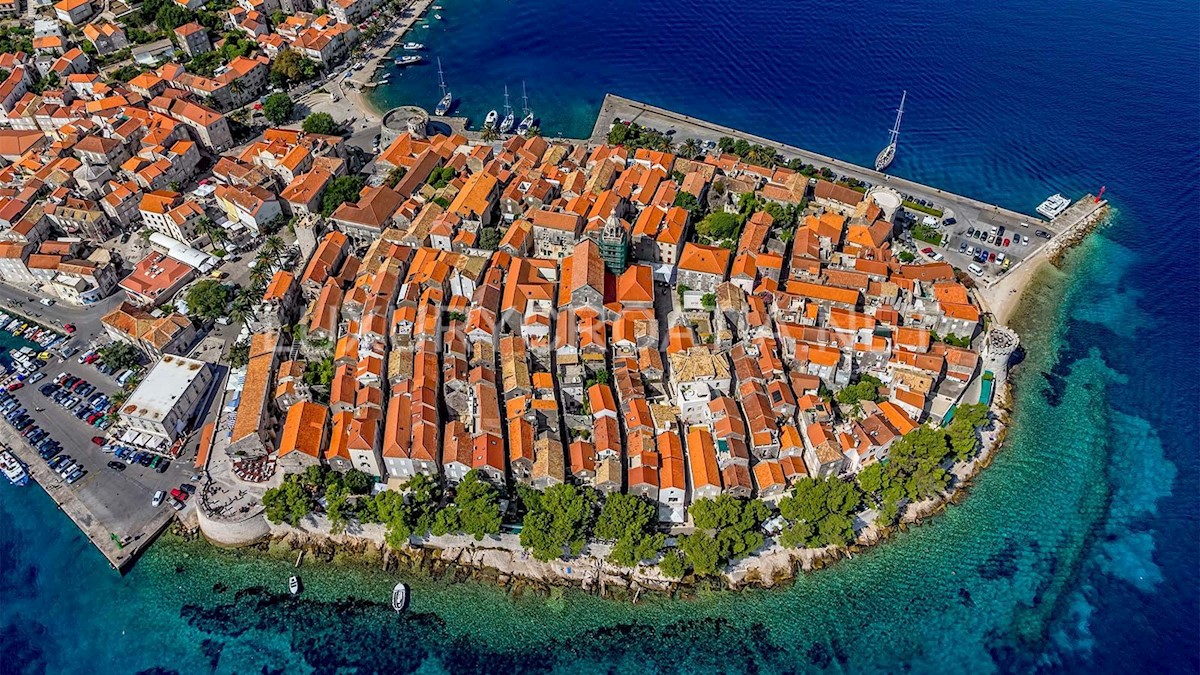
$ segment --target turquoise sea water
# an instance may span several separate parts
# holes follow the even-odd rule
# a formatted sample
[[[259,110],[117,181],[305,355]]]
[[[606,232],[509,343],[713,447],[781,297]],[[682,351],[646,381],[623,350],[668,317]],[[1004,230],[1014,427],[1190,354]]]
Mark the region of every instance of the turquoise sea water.
[[[399,619],[382,604],[395,580],[367,570],[306,565],[304,599],[286,598],[287,561],[169,541],[156,545],[125,578],[117,578],[39,489],[0,489],[0,670],[7,672],[374,672],[872,672],[1116,671],[1195,672],[1199,667],[1197,418],[1197,250],[1194,219],[1200,208],[1199,10],[1194,3],[1030,2],[969,6],[945,2],[717,3],[616,0],[586,5],[556,1],[443,0],[445,21],[418,38],[443,57],[450,83],[472,117],[499,106],[504,81],[516,90],[524,77],[547,133],[585,134],[604,92],[613,91],[855,161],[869,162],[884,141],[899,88],[909,89],[909,104],[895,173],[1027,211],[1052,191],[1077,195],[1106,183],[1115,207],[1113,221],[1073,252],[1064,269],[1039,278],[1035,299],[1017,319],[1029,357],[1018,369],[1013,434],[963,504],[882,546],[776,591],[708,595],[686,602],[652,600],[632,607],[570,591],[553,598],[511,597],[489,586],[415,580],[412,610]],[[414,68],[386,93],[393,103],[436,100],[436,73]]]

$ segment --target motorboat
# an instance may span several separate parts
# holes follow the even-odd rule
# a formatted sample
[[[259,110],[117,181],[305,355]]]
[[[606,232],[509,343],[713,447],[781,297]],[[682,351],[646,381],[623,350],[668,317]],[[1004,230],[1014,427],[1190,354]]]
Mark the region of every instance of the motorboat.
[[[490,110],[487,115],[484,122],[484,128],[495,128],[498,118],[498,114],[496,110]]]
[[[293,595],[299,595],[302,590],[302,584],[299,576],[294,575],[289,578],[289,592]]]
[[[398,582],[394,587],[392,595],[392,608],[398,613],[404,611],[407,607],[409,600],[409,587],[403,582]]]

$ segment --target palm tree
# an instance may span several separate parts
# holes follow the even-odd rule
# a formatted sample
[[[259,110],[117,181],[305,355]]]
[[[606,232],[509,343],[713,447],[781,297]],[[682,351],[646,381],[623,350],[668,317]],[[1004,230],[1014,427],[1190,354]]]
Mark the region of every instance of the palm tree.
[[[499,136],[497,130],[492,126],[485,126],[481,132],[481,137],[484,142],[491,142],[497,140]]]
[[[198,220],[196,224],[196,229],[199,234],[208,237],[214,249],[219,247],[228,241],[228,234],[224,228],[217,224],[206,216]]]
[[[266,238],[261,246],[257,255],[257,260],[272,263],[276,261],[286,248],[286,244],[280,236],[276,235],[271,235]]]
[[[270,268],[264,261],[260,260],[251,268],[249,277],[250,287],[261,293],[266,287],[271,275]]]
[[[243,288],[238,292],[233,301],[230,313],[231,320],[236,323],[245,323],[248,319],[256,317],[254,310],[257,303],[251,288]]]
[[[694,159],[700,155],[702,150],[700,142],[695,138],[687,138],[684,142],[680,149],[680,155],[687,159]]]

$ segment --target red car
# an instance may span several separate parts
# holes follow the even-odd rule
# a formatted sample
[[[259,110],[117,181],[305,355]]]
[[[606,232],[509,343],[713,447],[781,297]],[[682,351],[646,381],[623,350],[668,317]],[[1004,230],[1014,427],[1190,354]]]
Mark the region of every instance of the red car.
[[[83,360],[85,364],[90,364],[94,362],[99,359],[99,353],[93,353]]]
[[[71,334],[75,332],[76,328],[73,324],[68,323],[64,325],[64,329],[66,333]]]
[[[170,495],[181,502],[186,500],[188,498],[188,494],[177,488],[173,488],[170,492]]]
[[[11,392],[16,391],[24,387],[24,382],[19,381],[9,385],[7,389]]]
[[[934,251],[931,247],[927,247],[923,249],[922,248],[921,253],[922,253],[928,256],[928,255],[932,255]]]
[[[98,436],[92,437],[91,442],[94,444],[99,446],[104,444],[105,440],[103,437]]]
[[[1007,248],[1010,244],[1010,240],[1009,238],[1005,238],[1003,241],[1003,245]]]
[[[989,257],[989,262],[994,262],[996,258],[996,254],[994,252],[989,254],[988,259]]]

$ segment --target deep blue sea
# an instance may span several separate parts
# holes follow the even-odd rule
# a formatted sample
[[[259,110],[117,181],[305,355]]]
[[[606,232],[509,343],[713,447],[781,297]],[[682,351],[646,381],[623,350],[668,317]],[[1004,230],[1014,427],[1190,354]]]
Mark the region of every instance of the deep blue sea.
[[[1061,670],[1080,672],[1195,672],[1200,669],[1200,463],[1198,452],[1200,272],[1200,4],[1189,2],[1013,0],[1007,3],[640,0],[441,0],[444,18],[415,33],[442,62],[462,111],[477,120],[501,104],[504,84],[517,96],[524,80],[545,134],[587,135],[603,95],[610,91],[856,162],[869,163],[884,143],[902,89],[909,95],[894,173],[1027,212],[1052,192],[1076,197],[1106,184],[1114,218],[1073,252],[1062,269],[1042,274],[1016,322],[1030,355],[1016,374],[1015,430],[962,505],[876,549],[772,593],[708,594],[687,602],[652,600],[632,607],[573,592],[514,598],[491,586],[416,580],[412,610],[399,620],[381,604],[395,580],[368,570],[306,565],[304,600],[284,597],[290,560],[162,540],[125,578],[118,578],[37,487],[0,489],[0,671],[7,672],[594,672],[994,672]],[[434,105],[437,67],[423,66],[394,77],[385,102]]]

